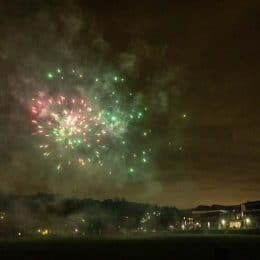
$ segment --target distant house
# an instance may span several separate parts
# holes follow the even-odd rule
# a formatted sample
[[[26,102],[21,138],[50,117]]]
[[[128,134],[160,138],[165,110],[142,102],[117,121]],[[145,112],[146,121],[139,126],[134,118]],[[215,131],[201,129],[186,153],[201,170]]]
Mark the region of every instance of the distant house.
[[[250,202],[247,202],[243,204],[241,204],[241,214],[243,218],[243,227],[246,228],[260,228],[260,201],[254,201]]]
[[[211,206],[200,206],[192,210],[192,217],[194,221],[194,225],[203,229],[247,229],[260,228],[260,201],[253,201],[251,202],[247,202],[240,205],[228,206],[215,205]]]
[[[225,229],[227,224],[225,219],[227,219],[228,213],[228,211],[226,210],[217,209],[215,210],[196,210],[192,211],[193,217],[195,223],[199,223],[202,229],[218,229],[222,227]]]
[[[231,206],[214,205],[210,206],[199,206],[192,211],[192,215],[195,223],[197,223],[197,226],[200,225],[202,229],[206,229],[210,230],[215,229],[228,229],[241,228],[242,224],[241,216],[240,211],[240,207],[239,205]]]

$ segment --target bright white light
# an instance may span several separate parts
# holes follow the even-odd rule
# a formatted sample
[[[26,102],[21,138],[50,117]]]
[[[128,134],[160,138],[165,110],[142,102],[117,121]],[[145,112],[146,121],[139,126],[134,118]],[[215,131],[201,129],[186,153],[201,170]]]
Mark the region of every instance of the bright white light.
[[[251,222],[250,218],[246,218],[246,224],[250,224]]]
[[[225,225],[226,224],[226,220],[224,219],[222,219],[221,222],[222,225]]]

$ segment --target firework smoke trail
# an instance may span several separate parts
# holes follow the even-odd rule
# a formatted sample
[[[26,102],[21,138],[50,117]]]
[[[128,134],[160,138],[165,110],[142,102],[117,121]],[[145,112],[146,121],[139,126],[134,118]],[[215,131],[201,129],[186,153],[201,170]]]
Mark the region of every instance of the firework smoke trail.
[[[34,126],[34,130],[33,135],[37,136],[40,143],[39,146],[43,153],[44,157],[52,159],[56,164],[56,169],[60,170],[71,165],[78,165],[84,167],[95,167],[102,168],[107,174],[111,174],[116,171],[125,172],[132,175],[144,168],[149,161],[149,156],[151,149],[147,147],[149,135],[152,130],[144,130],[140,125],[148,108],[140,105],[136,105],[134,101],[134,96],[132,92],[127,92],[125,88],[120,88],[126,79],[113,76],[108,83],[97,78],[93,80],[94,84],[92,88],[88,88],[88,92],[86,96],[81,94],[76,96],[61,94],[55,96],[40,92],[37,97],[32,99],[31,111],[32,117],[31,121]],[[49,80],[59,80],[64,81],[65,77],[62,73],[61,69],[57,69],[56,73],[48,73]],[[82,74],[77,74],[73,69],[73,76],[84,82]]]

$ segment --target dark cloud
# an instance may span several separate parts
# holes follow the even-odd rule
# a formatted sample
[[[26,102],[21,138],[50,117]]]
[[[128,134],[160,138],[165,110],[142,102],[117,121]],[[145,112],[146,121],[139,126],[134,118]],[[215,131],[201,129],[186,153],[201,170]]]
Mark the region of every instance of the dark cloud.
[[[67,195],[104,197],[123,196],[130,200],[147,201],[186,207],[201,203],[237,203],[243,200],[259,199],[260,182],[258,175],[260,168],[258,147],[260,122],[259,89],[260,78],[258,74],[260,37],[259,30],[259,13],[260,7],[257,1],[199,1],[188,3],[176,2],[172,3],[125,1],[121,3],[114,1],[3,1],[0,11],[0,139],[0,168],[1,180],[0,189],[6,192],[28,193],[42,191],[62,193]],[[146,123],[153,131],[151,142],[153,150],[153,163],[150,171],[138,180],[113,179],[82,175],[81,171],[68,172],[61,175],[52,174],[51,165],[42,160],[32,140],[28,114],[28,102],[37,89],[50,89],[41,75],[58,66],[70,68],[77,66],[91,75],[118,72],[125,75],[139,99],[150,105],[150,116]]]

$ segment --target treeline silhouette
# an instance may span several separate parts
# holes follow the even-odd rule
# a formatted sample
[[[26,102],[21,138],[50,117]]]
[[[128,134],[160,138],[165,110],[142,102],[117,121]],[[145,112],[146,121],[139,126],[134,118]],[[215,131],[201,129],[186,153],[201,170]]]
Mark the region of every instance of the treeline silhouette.
[[[1,228],[0,233],[6,235],[14,235],[18,232],[22,234],[35,234],[43,228],[48,228],[53,234],[57,233],[66,235],[71,233],[86,234],[93,234],[131,232],[140,230],[145,231],[152,231],[167,230],[169,226],[177,223],[182,218],[182,213],[175,207],[161,207],[157,205],[141,203],[130,202],[120,198],[106,199],[102,201],[89,198],[65,198],[59,195],[44,193],[39,193],[34,195],[20,195],[0,194],[0,212],[5,215],[3,221],[0,221]]]

